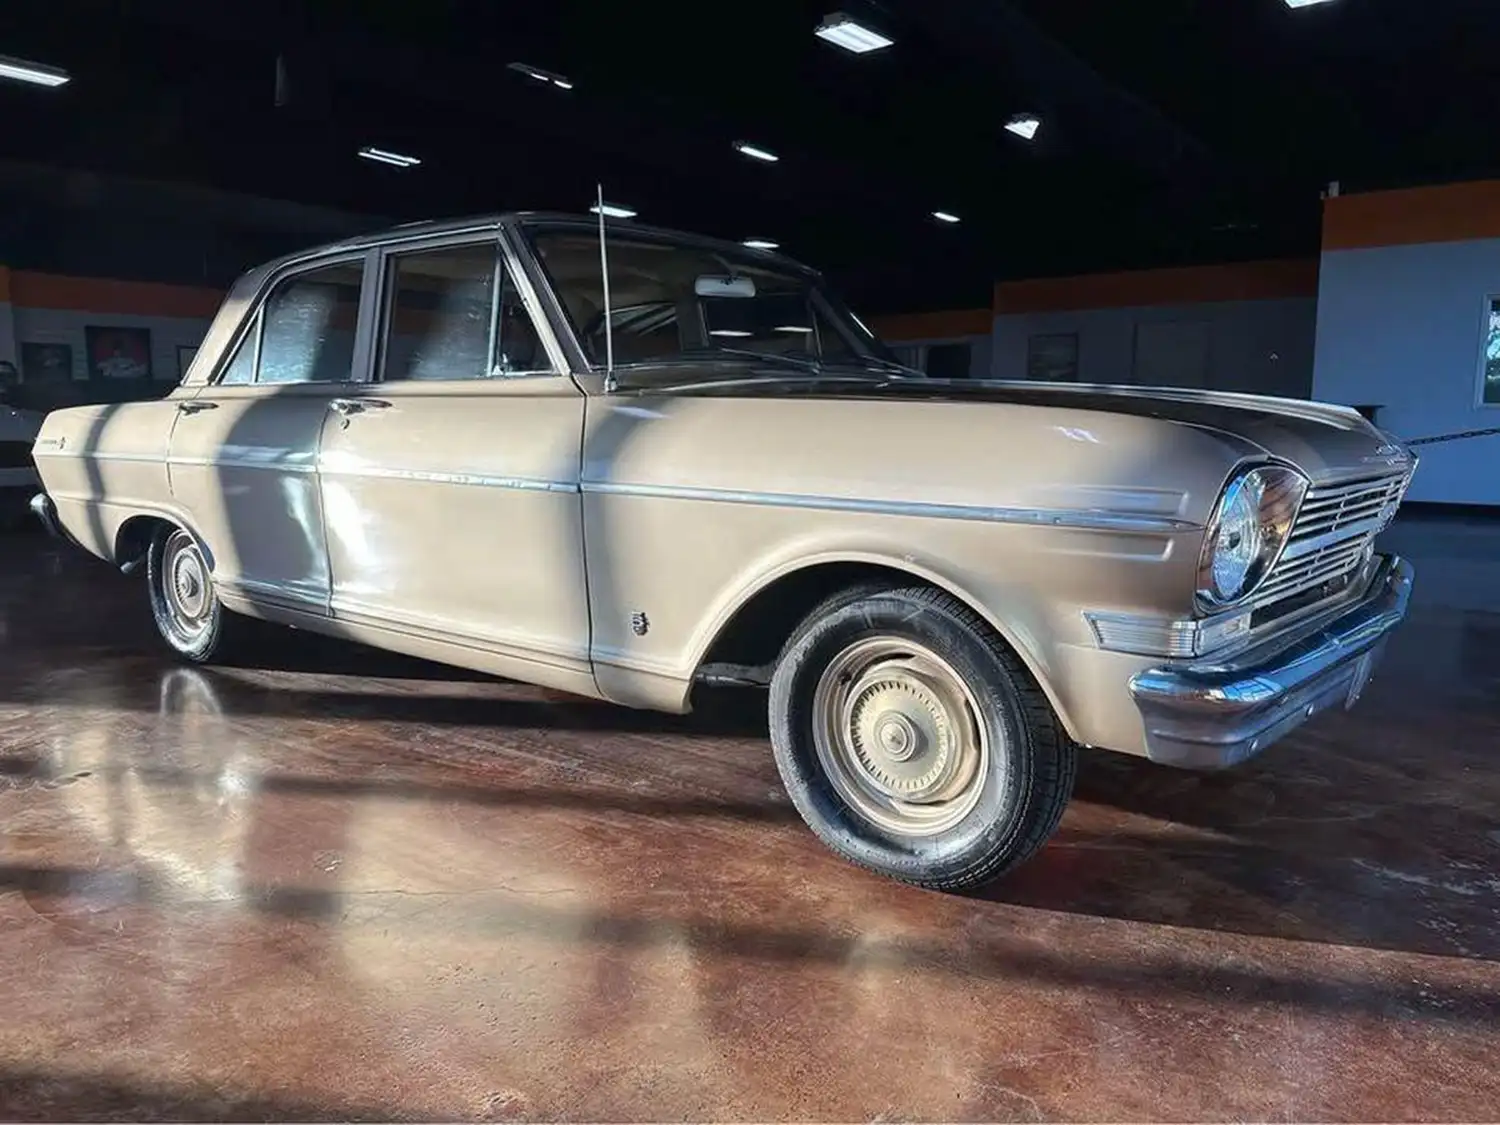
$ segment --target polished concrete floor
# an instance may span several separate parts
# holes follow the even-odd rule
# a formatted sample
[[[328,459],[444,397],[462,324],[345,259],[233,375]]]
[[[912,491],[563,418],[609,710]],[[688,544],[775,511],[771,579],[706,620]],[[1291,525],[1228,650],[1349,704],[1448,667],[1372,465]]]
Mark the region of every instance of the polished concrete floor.
[[[31,534],[0,538],[0,1119],[179,1118],[708,1119],[1495,1120],[1500,1104],[1500,529],[1428,519],[1392,531],[1420,565],[1414,614],[1357,712],[1329,717],[1238,772],[1200,777],[1094,753],[1056,841],[1014,879],[975,897],[922,893],[863,874],[826,853],[794,817],[755,723],[713,714],[684,720],[617,710],[282,633],[242,666],[188,671],[162,658],[150,632],[138,582]]]

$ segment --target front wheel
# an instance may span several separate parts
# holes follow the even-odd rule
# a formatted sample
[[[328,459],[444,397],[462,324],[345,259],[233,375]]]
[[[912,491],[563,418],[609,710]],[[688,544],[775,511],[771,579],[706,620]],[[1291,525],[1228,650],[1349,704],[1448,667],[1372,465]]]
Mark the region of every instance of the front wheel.
[[[826,845],[849,860],[894,879],[949,891],[989,882],[1032,857],[1053,834],[1071,794],[1078,756],[1039,685],[994,631],[959,601],[935,589],[856,590],[825,603],[810,615],[785,648],[771,684],[770,719],[775,758],[790,796],[806,822]]]
[[[146,578],[154,621],[161,636],[178,655],[196,663],[208,662],[225,647],[228,615],[213,588],[209,566],[201,548],[193,536],[182,528],[162,528],[152,539],[147,556]]]

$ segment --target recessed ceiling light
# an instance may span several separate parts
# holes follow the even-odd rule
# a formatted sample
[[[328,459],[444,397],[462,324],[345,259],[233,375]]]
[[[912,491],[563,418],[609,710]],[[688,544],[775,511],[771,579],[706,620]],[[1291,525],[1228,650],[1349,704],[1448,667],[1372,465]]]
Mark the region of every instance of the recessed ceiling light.
[[[945,223],[954,224],[959,223],[960,219],[957,215],[941,210],[936,210],[932,212],[933,217]]]
[[[747,247],[752,249],[768,251],[773,251],[779,248],[779,244],[773,241],[762,239],[751,238],[744,240],[742,244]]]
[[[1288,7],[1293,9],[1307,7],[1329,2],[1329,0],[1285,0]]]
[[[46,87],[58,87],[70,81],[70,76],[65,70],[44,64],[31,62],[6,56],[0,56],[0,78],[13,80]]]
[[[560,75],[520,62],[512,62],[507,64],[507,68],[543,84],[549,84],[565,90],[571,90],[574,85],[572,81]]]
[[[735,150],[748,157],[767,162],[775,162],[780,159],[777,155],[767,150],[743,141],[737,141],[734,145]]]
[[[1037,132],[1041,123],[1039,118],[1032,114],[1019,114],[1012,117],[1005,125],[1005,129],[1027,140],[1033,139]]]
[[[420,164],[421,160],[417,157],[370,146],[366,146],[357,151],[360,157],[368,160],[403,168],[412,167]]]
[[[590,212],[596,214],[602,214],[607,217],[626,219],[637,216],[637,212],[630,208],[606,202],[602,205],[596,204],[589,208]]]
[[[774,327],[774,331],[783,333],[806,334],[812,333],[812,327],[797,325],[782,325]]]
[[[753,334],[749,331],[736,329],[716,329],[709,332],[709,336],[732,338],[748,338]]]
[[[816,36],[853,53],[860,54],[878,50],[892,45],[892,39],[858,22],[844,12],[833,12],[815,30]]]

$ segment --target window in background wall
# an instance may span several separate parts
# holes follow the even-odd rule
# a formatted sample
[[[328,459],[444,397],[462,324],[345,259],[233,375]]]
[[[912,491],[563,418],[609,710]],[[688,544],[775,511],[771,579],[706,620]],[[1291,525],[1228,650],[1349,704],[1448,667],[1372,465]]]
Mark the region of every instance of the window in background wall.
[[[899,363],[922,371],[924,357],[921,345],[890,345],[893,356]]]
[[[945,379],[965,379],[970,376],[971,366],[971,345],[967,343],[947,343],[930,345],[927,349],[925,371],[930,378]]]
[[[1500,297],[1492,297],[1487,300],[1485,342],[1482,371],[1481,400],[1484,405],[1500,406]]]
[[[1078,377],[1078,338],[1076,333],[1032,335],[1028,341],[1027,378],[1031,380],[1058,382],[1076,381]]]
[[[922,372],[932,378],[943,379],[965,379],[971,377],[972,365],[972,345],[966,341],[949,343],[890,345],[891,354],[898,362]]]

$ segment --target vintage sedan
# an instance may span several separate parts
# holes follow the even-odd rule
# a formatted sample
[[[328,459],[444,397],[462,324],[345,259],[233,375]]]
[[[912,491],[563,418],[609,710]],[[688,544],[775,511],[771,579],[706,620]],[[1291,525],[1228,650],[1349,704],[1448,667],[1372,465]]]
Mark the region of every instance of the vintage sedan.
[[[214,660],[247,615],[630,706],[685,713],[703,684],[767,689],[771,743],[788,792],[813,831],[843,857],[895,878],[946,889],[986,882],[1031,857],[1054,832],[1072,790],[1078,746],[1100,747],[1186,768],[1227,767],[1261,751],[1321,710],[1352,705],[1407,606],[1413,569],[1373,544],[1395,513],[1416,464],[1410,453],[1349,408],[1204,391],[933,380],[900,365],[813,271],[771,252],[614,221],[602,238],[594,219],[524,214],[400,228],[291,256],[248,273],[229,293],[182,384],[161,402],[62,409],[47,416],[34,449],[44,490],[33,506],[59,534],[145,579],[160,635],[183,659]]]

